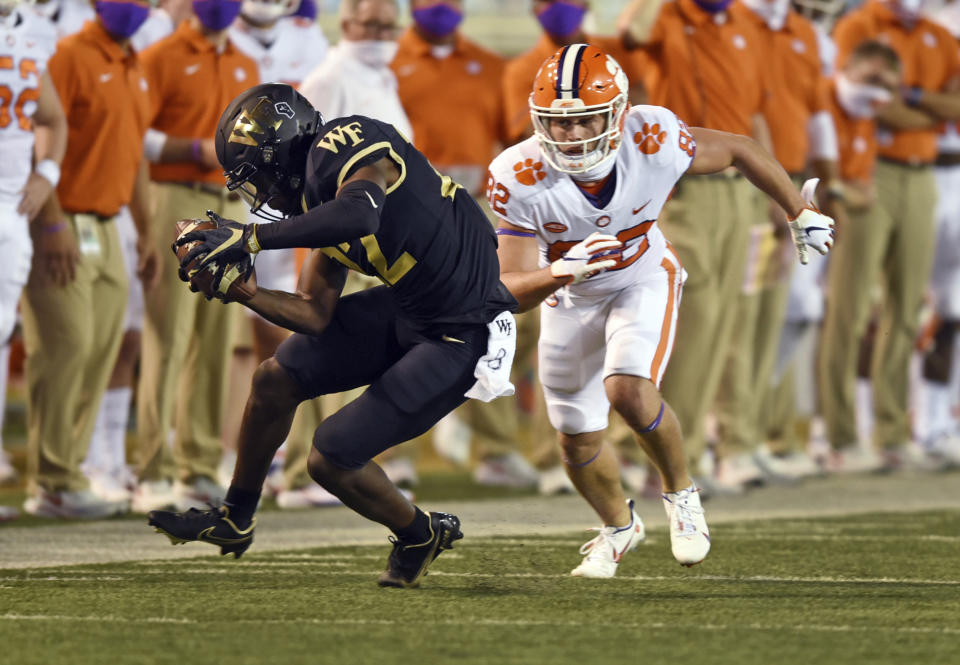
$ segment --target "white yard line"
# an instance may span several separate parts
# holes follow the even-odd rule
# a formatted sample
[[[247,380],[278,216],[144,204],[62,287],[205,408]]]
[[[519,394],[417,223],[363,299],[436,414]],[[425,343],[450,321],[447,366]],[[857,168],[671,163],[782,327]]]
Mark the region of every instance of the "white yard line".
[[[640,630],[676,630],[709,632],[746,631],[859,633],[894,633],[948,635],[960,635],[960,628],[948,626],[872,626],[793,624],[782,625],[753,623],[749,624],[684,624],[660,622],[618,622],[613,626],[607,622],[592,624],[585,620],[567,621],[491,619],[479,617],[467,617],[456,620],[431,620],[424,626],[473,627],[481,626],[502,627],[558,627],[569,628],[598,627]],[[68,615],[34,615],[7,613],[0,616],[0,621],[21,622],[86,622],[110,624],[166,624],[209,625],[225,622],[235,625],[241,624],[262,625],[312,625],[324,627],[339,626],[411,626],[417,623],[407,618],[401,620],[377,619],[321,619],[302,617],[275,619],[262,618],[247,620],[200,621],[195,619],[168,617],[129,618],[111,615],[72,616]]]

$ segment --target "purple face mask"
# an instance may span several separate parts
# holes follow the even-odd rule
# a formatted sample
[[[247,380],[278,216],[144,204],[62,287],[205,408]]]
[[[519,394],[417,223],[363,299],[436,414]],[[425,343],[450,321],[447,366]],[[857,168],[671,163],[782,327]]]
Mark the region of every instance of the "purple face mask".
[[[732,2],[734,0],[718,0],[714,1],[710,0],[693,0],[703,10],[710,13],[718,13],[726,10]]]
[[[314,20],[317,16],[317,8],[314,0],[302,0],[297,10],[292,16]]]
[[[241,0],[193,0],[193,9],[200,22],[207,30],[216,31],[225,29],[232,23],[239,13],[241,8]]]
[[[412,14],[414,20],[423,31],[437,37],[445,37],[454,31],[463,19],[463,13],[447,4],[438,4],[429,7],[413,10]]]
[[[564,38],[576,33],[580,28],[586,10],[583,6],[561,1],[550,3],[546,9],[537,15],[538,20],[545,31],[552,36]]]
[[[99,0],[96,4],[96,12],[107,32],[116,39],[126,39],[133,35],[148,17],[150,7],[133,2],[120,2],[105,0]]]

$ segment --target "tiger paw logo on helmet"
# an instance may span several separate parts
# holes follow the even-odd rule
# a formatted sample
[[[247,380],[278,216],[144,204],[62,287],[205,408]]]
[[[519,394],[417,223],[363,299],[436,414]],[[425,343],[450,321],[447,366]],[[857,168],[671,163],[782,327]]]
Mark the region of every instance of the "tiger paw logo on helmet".
[[[543,169],[543,163],[539,161],[535,162],[529,158],[524,161],[516,163],[513,167],[516,172],[516,177],[517,181],[524,185],[531,186],[535,185],[538,181],[542,180],[547,176]]]
[[[657,154],[667,137],[667,132],[661,129],[659,124],[649,125],[649,123],[644,123],[640,131],[635,133],[633,139],[642,153],[649,155]]]

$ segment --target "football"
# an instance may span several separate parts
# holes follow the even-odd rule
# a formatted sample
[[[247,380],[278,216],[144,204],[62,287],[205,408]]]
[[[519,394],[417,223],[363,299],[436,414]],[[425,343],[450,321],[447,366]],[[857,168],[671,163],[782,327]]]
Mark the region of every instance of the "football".
[[[186,268],[187,274],[191,275],[189,282],[191,289],[201,293],[209,298],[215,297],[225,301],[234,301],[243,302],[255,295],[257,288],[254,270],[246,281],[242,281],[239,269],[236,264],[229,264],[220,284],[220,292],[215,292],[213,288],[213,281],[218,265],[212,264],[194,274],[193,272],[202,260],[198,258],[193,260]],[[213,229],[217,227],[214,221],[207,219],[184,219],[176,222],[176,239],[189,232]],[[178,246],[173,244],[173,249],[179,262],[197,245],[195,241]]]

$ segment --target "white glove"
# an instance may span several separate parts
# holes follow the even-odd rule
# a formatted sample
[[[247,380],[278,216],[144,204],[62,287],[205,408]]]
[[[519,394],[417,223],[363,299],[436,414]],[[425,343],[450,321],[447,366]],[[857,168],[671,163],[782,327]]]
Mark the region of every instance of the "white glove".
[[[616,265],[618,259],[613,256],[619,250],[623,248],[623,243],[613,236],[605,234],[594,232],[585,239],[570,248],[562,258],[558,259],[551,264],[551,274],[555,277],[573,277],[572,284],[577,284],[598,273],[606,270]],[[609,255],[611,258],[602,258]]]
[[[806,180],[800,193],[808,204],[795,218],[789,220],[789,225],[799,257],[801,264],[805,265],[809,262],[807,248],[811,247],[822,255],[826,255],[832,246],[834,235],[834,220],[828,216],[821,213],[814,205],[814,193],[819,182],[818,178]]]

